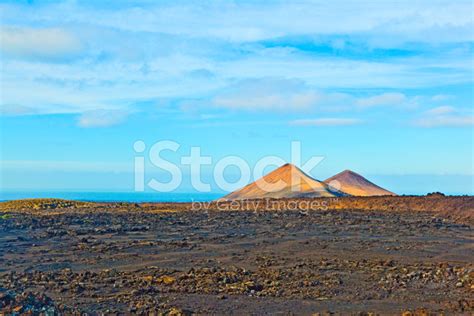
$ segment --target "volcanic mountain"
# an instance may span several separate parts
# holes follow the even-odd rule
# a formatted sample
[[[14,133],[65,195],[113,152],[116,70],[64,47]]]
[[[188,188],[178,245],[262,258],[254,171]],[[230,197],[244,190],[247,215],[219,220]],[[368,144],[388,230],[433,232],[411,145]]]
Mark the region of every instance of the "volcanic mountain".
[[[332,187],[336,188],[340,191],[353,196],[377,196],[390,195],[394,196],[396,194],[380,187],[368,180],[362,176],[350,170],[346,170],[329,178],[324,181],[324,182]]]
[[[287,163],[252,183],[223,197],[223,199],[232,200],[267,198],[291,198],[314,197],[331,197],[348,195],[331,188],[325,183],[312,178],[306,174],[299,168],[291,164]]]

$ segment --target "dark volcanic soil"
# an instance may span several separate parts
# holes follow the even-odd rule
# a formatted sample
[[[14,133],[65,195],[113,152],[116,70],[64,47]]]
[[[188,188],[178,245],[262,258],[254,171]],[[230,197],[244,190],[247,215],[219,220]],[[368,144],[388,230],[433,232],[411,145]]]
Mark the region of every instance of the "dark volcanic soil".
[[[180,204],[98,204],[57,201],[0,202],[0,313],[40,311],[95,314],[103,312],[129,314],[160,312],[171,315],[200,314],[311,315],[317,313],[355,313],[400,314],[404,311],[467,314],[474,313],[474,251],[472,222],[449,218],[449,212],[431,211],[334,210],[256,211],[184,211],[192,205]],[[463,212],[472,212],[472,198],[463,198]]]

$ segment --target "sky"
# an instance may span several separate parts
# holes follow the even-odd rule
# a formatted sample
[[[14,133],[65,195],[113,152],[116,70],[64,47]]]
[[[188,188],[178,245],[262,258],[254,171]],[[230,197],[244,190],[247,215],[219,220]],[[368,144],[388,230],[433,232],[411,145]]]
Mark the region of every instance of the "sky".
[[[321,180],[348,168],[399,194],[418,194],[440,191],[450,194],[474,194],[473,140],[474,136],[474,28],[473,3],[469,1],[179,1],[0,1],[0,57],[1,191],[75,190],[90,191],[134,191],[134,158],[144,156],[146,160],[146,179],[166,179],[170,174],[148,162],[148,151],[157,141],[170,140],[179,144],[179,150],[163,152],[164,159],[177,163],[195,147],[201,147],[201,154],[212,157],[212,164],[203,168],[203,178],[212,182],[214,168],[218,161],[229,155],[239,156],[252,167],[262,158],[271,155],[290,161],[292,140],[301,142],[303,160],[316,156],[325,158],[310,173]],[[190,192],[191,171],[182,165],[183,183],[175,191]],[[226,177],[238,179],[240,172],[231,165],[226,171]],[[146,147],[142,154],[134,151],[134,142],[142,140]],[[223,191],[214,185],[213,192]]]

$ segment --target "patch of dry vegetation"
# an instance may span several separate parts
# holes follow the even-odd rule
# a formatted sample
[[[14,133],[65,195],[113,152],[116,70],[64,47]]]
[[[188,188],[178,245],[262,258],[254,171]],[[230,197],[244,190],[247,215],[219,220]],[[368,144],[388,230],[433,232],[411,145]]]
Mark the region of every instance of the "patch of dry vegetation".
[[[301,208],[302,211],[333,211],[342,210],[402,212],[427,212],[456,221],[470,224],[474,224],[474,196],[444,196],[439,193],[426,196],[384,196],[362,197],[337,197],[285,199],[266,199],[222,201],[215,201],[207,203],[199,203],[203,211],[225,211],[230,210],[235,211],[242,210],[246,211],[293,210],[290,206],[299,205],[317,205],[308,209]],[[103,203],[84,202],[59,199],[25,199],[0,203],[0,212],[4,213],[13,212],[25,212],[50,214],[69,212],[119,212],[140,211],[156,213],[166,212],[197,211],[192,203],[173,203],[169,202],[151,203],[127,203],[123,202]],[[269,209],[269,205],[274,206]]]

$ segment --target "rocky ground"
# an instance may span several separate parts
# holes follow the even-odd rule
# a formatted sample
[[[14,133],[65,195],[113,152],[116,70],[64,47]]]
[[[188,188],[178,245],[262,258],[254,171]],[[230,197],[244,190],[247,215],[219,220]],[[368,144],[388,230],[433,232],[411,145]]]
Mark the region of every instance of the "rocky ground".
[[[198,314],[233,315],[252,314],[256,315],[371,314],[420,314],[438,313],[471,315],[474,311],[474,260],[473,227],[470,220],[463,221],[438,211],[359,210],[321,208],[317,210],[217,210],[215,205],[209,210],[193,210],[190,204],[130,204],[120,203],[98,204],[53,200],[31,200],[29,201],[0,203],[0,314],[117,314],[158,314],[177,315]],[[472,212],[472,200],[464,198],[462,212]]]

